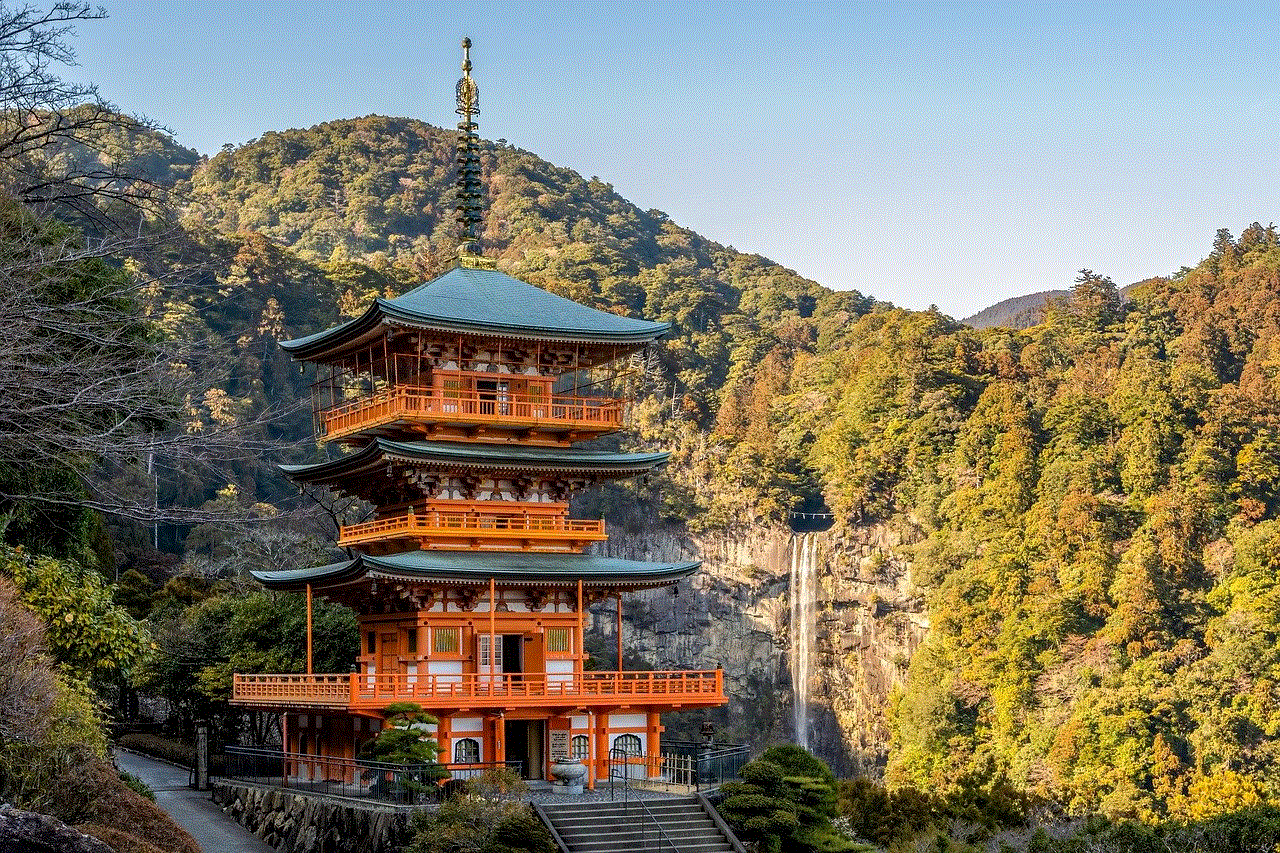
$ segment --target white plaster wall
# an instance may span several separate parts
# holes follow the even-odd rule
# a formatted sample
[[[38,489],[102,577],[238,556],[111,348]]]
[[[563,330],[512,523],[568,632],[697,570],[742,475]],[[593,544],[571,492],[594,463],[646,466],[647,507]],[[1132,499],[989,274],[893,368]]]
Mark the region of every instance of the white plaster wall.
[[[452,683],[456,684],[463,682],[463,660],[448,660],[446,661],[428,661],[427,666],[427,673],[436,676],[435,682],[447,684]]]
[[[550,659],[546,661],[547,682],[558,682],[571,681],[573,677],[573,660],[566,660]]]

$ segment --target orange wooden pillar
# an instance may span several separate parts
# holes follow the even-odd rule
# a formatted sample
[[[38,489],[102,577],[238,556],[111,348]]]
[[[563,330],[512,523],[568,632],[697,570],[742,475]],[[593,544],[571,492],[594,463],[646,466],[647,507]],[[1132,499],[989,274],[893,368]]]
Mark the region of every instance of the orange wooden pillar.
[[[308,583],[306,586],[306,673],[309,675],[313,673],[313,638],[312,597],[312,586]]]
[[[607,779],[609,771],[608,758],[608,715],[597,710],[593,715],[593,722],[594,726],[593,737],[595,752],[595,760],[591,775],[592,779]]]
[[[646,773],[650,776],[657,775],[658,770],[661,766],[661,755],[660,737],[665,727],[661,725],[659,712],[650,709],[647,714]]]
[[[281,713],[280,719],[282,746],[282,787],[288,787],[289,767],[289,761],[287,755],[289,751],[288,713]]]
[[[451,763],[453,759],[451,725],[451,717],[440,713],[438,717],[439,722],[437,727],[436,738],[440,751],[437,759],[439,763],[446,764]]]
[[[505,762],[505,719],[502,713],[485,715],[485,754],[484,761],[495,765]]]

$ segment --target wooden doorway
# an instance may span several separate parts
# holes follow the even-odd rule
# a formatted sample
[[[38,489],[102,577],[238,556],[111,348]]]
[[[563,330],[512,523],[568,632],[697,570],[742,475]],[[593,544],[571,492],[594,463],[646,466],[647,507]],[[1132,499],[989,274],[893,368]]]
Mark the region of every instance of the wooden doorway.
[[[546,720],[504,720],[505,753],[508,760],[517,760],[522,762],[521,777],[528,780],[541,780],[545,778],[545,738]]]
[[[511,675],[510,682],[517,682],[521,680],[518,674],[523,672],[524,653],[523,644],[524,635],[516,634],[506,634],[498,636],[501,647],[499,662],[501,666],[501,670],[504,675]]]
[[[396,632],[381,632],[379,638],[377,671],[379,675],[395,675],[399,669],[399,659],[398,637]]]

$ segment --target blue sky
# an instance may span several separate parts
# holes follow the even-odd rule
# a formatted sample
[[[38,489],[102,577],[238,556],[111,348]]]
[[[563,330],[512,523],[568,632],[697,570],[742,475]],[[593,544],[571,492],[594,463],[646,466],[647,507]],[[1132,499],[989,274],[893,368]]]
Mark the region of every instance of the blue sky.
[[[107,0],[108,20],[82,24],[75,39],[81,66],[67,76],[97,82],[107,99],[168,126],[180,142],[208,154],[273,130],[374,113],[411,116],[450,126],[461,35],[470,35],[482,102],[481,135],[504,139],[587,176],[597,175],[641,208],[657,208],[715,241],[764,255],[832,288],[854,288],[914,309],[934,304],[958,318],[1012,295],[1067,286],[1083,266],[1125,283],[1193,264],[1207,253],[1215,230],[1280,219],[1280,108],[1280,7],[1271,4],[719,3],[213,3]]]

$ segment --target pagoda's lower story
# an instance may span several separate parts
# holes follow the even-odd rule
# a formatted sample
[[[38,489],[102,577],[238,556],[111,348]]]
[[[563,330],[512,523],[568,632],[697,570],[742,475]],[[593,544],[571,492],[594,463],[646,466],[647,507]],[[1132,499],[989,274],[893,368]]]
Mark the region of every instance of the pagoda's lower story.
[[[414,702],[440,720],[435,732],[443,761],[456,776],[473,767],[508,764],[530,779],[546,778],[550,764],[563,755],[586,763],[590,780],[608,778],[611,754],[634,757],[632,772],[645,772],[646,758],[660,755],[661,713],[715,706],[725,703],[721,671],[595,671],[583,649],[588,604],[636,589],[670,584],[698,565],[641,563],[586,555],[468,553],[421,550],[380,557],[364,556],[350,562],[303,571],[259,574],[269,588],[307,590],[352,605],[361,615],[361,649],[358,672],[333,674],[239,674],[233,691],[238,705],[282,712],[286,753],[355,759],[363,743],[378,733],[385,708],[395,702]]]

